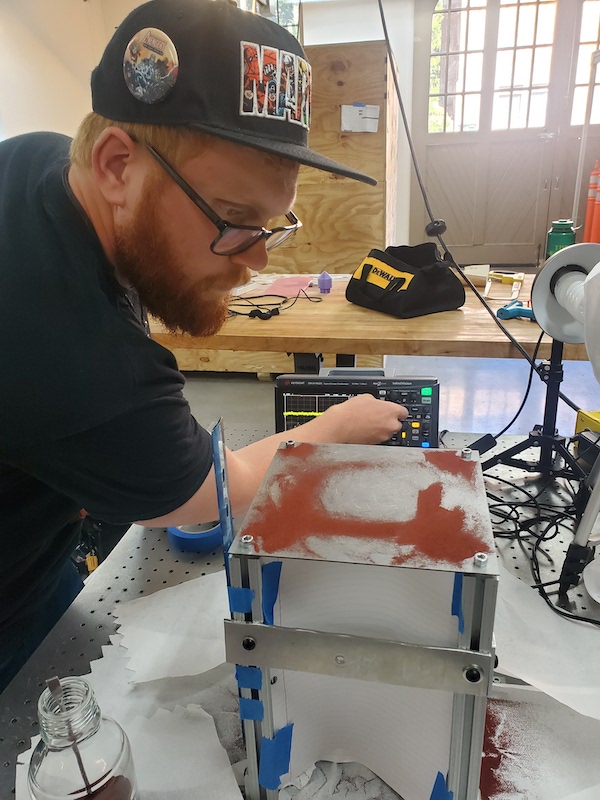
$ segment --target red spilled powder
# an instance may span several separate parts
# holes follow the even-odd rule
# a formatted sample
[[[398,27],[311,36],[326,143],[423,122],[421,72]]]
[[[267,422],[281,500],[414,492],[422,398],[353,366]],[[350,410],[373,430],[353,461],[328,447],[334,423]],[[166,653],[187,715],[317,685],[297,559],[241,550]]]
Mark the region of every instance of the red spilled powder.
[[[445,509],[441,507],[443,486],[441,482],[434,483],[418,492],[416,516],[409,520],[360,519],[360,503],[356,510],[332,515],[322,502],[322,490],[325,483],[337,477],[337,481],[355,482],[357,501],[362,496],[363,502],[368,489],[361,485],[361,471],[371,471],[379,466],[389,470],[399,467],[383,454],[379,465],[371,459],[345,461],[326,460],[315,445],[303,443],[278,452],[278,469],[270,477],[270,486],[276,485],[277,492],[263,491],[256,499],[251,516],[244,528],[244,533],[253,535],[265,553],[280,553],[284,551],[303,552],[308,556],[318,556],[306,543],[307,537],[343,537],[373,541],[373,552],[377,552],[377,542],[381,542],[383,552],[389,551],[389,544],[394,543],[408,551],[396,554],[389,562],[398,565],[418,557],[422,560],[448,563],[459,566],[479,551],[489,552],[490,548],[475,531],[469,530],[462,508]],[[473,483],[476,463],[464,461],[451,452],[425,453],[425,460],[443,472],[462,477]],[[398,499],[402,503],[403,479],[398,475]]]
[[[439,469],[452,475],[462,477],[471,483],[473,481],[477,462],[466,460],[457,456],[455,452],[450,450],[428,450],[424,452],[425,461],[433,465]]]
[[[515,754],[511,753],[510,728],[505,722],[505,716],[503,712],[503,701],[488,701],[486,717],[480,783],[481,800],[493,800],[516,791],[516,787],[508,777],[507,772],[512,766],[515,759]]]

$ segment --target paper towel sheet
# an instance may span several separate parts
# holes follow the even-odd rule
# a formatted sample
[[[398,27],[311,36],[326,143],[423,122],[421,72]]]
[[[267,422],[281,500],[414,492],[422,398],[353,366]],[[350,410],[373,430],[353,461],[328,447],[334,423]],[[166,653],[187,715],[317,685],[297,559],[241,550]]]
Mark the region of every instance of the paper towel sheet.
[[[138,716],[128,720],[124,727],[130,741],[138,783],[140,800],[197,800],[198,796],[205,800],[241,800],[242,796],[225,752],[219,743],[211,716],[198,706],[190,705],[185,708],[177,707],[171,712],[160,708],[150,719]],[[27,772],[32,750],[28,750],[19,757],[16,778],[16,800],[30,800],[27,784]],[[32,742],[34,746],[40,740],[37,736]]]
[[[321,761],[317,763],[313,769],[303,774],[291,784],[279,790],[279,800],[323,800],[341,797],[345,800],[402,800],[399,796],[388,787],[385,783],[366,767],[357,763],[339,764]]]
[[[139,785],[142,800],[189,800],[200,797],[204,800],[238,800],[242,797],[226,754],[217,738],[212,718],[196,705],[185,708],[176,708],[172,713],[161,709],[150,719],[136,717],[128,727]]]
[[[230,618],[225,571],[219,571],[160,591],[148,596],[119,605],[114,612],[120,626],[119,631],[123,636],[122,645],[128,649],[130,656],[128,668],[133,671],[131,679],[134,683],[164,678],[199,674],[217,666],[225,661],[224,631],[224,618]]]
[[[600,627],[563,619],[551,610],[537,592],[501,567],[494,629],[499,672],[517,677],[538,688],[584,715],[600,719]]]
[[[213,717],[219,739],[229,756],[232,764],[246,758],[238,709],[238,694],[233,665],[224,664],[199,676],[188,676],[177,678],[168,678],[136,684],[129,682],[132,673],[127,668],[129,655],[125,647],[117,646],[103,646],[103,658],[92,662],[90,675],[84,676],[94,691],[103,713],[115,719],[124,726],[127,720],[137,716],[151,717],[159,708],[172,710],[178,705],[198,704]],[[121,637],[110,637],[115,640]]]

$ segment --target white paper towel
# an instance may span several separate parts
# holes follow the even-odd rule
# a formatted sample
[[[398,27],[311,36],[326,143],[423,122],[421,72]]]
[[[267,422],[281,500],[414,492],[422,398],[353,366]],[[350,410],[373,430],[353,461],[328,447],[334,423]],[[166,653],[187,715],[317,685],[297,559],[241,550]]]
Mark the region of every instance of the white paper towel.
[[[122,644],[129,650],[130,656],[128,667],[134,673],[130,679],[134,682],[150,681],[166,677],[196,675],[214,668],[225,661],[224,630],[224,618],[230,618],[225,571],[220,571],[165,589],[143,598],[120,604],[114,612],[120,626],[119,631],[123,636]]]
[[[515,676],[536,687],[582,714],[600,719],[600,627],[561,618],[550,609],[536,591],[501,567],[495,622],[496,652],[499,664],[499,672]]]

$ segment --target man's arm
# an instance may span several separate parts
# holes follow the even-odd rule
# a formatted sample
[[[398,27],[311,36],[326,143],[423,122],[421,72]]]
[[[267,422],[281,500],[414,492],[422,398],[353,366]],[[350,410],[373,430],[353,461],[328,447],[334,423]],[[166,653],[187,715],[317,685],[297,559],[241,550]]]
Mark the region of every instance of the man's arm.
[[[226,456],[230,499],[234,516],[243,515],[249,507],[277,449],[282,442],[291,439],[302,442],[329,443],[377,444],[388,439],[401,428],[401,421],[407,417],[407,410],[398,404],[376,399],[371,394],[361,394],[342,403],[332,406],[320,416],[290,431],[279,433],[235,451],[227,450]],[[150,527],[196,524],[218,519],[218,511],[214,473],[212,469],[201,487],[187,502],[171,513],[155,519],[139,521],[142,525]]]

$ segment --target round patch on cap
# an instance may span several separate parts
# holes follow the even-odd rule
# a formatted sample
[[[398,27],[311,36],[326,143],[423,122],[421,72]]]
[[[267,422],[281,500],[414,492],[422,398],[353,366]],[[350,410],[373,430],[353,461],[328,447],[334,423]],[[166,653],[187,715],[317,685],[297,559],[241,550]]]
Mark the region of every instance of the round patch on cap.
[[[170,37],[159,29],[151,28],[145,28],[137,33],[130,41],[125,51],[123,63],[123,72],[126,85],[133,96],[142,102],[149,104],[161,102],[171,91],[176,83],[179,64],[177,51]]]

